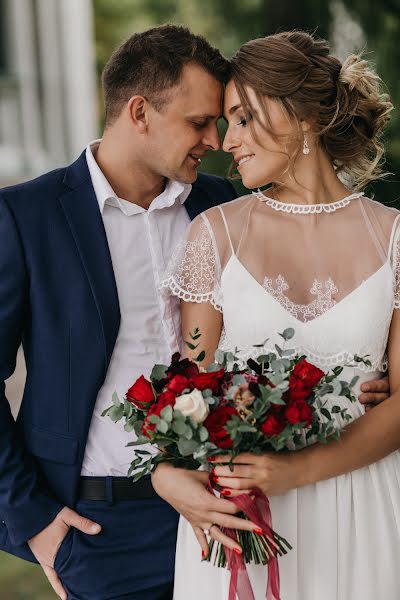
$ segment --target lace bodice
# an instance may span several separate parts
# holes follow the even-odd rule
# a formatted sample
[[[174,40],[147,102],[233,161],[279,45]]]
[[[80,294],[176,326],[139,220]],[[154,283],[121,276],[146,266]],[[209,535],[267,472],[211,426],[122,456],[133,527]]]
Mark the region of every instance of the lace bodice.
[[[288,327],[293,327],[296,333],[291,345],[294,351],[305,354],[323,369],[349,362],[356,355],[369,355],[372,370],[385,369],[385,352],[393,310],[400,307],[399,270],[400,229],[398,211],[384,206],[359,194],[340,200],[334,210],[306,211],[288,211],[274,206],[272,202],[261,202],[258,194],[244,197],[202,213],[192,224],[187,241],[178,246],[162,284],[163,290],[190,302],[209,302],[223,314],[224,329],[219,346],[226,350],[239,349],[239,356],[243,360],[255,353],[254,345],[264,345],[255,352],[274,350],[275,344],[283,345],[279,333]]]

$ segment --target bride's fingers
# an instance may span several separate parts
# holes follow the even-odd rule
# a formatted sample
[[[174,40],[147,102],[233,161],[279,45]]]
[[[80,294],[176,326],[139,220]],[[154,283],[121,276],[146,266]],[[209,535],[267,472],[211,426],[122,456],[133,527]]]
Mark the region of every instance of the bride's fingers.
[[[249,465],[235,465],[232,471],[229,466],[217,466],[213,469],[212,473],[212,477],[215,482],[215,478],[219,479],[221,477],[230,477],[247,478],[251,478],[254,472],[253,466]]]
[[[235,517],[221,513],[209,513],[208,517],[212,523],[220,527],[223,527],[231,529],[235,529],[258,532],[256,531],[259,530],[258,526],[251,521],[245,518]]]
[[[210,537],[216,541],[231,549],[238,554],[242,554],[242,549],[240,545],[231,538],[222,532],[218,526],[214,525],[210,530]]]
[[[202,558],[204,558],[208,556],[209,551],[209,547],[208,542],[206,536],[204,532],[200,527],[196,526],[192,526],[194,532],[201,548],[201,552]]]
[[[250,496],[254,493],[254,489],[242,489],[238,490],[226,488],[225,488],[220,491],[221,496],[229,498],[230,497],[234,497],[239,495],[246,494]]]
[[[256,480],[248,478],[226,477],[218,477],[216,482],[220,487],[224,488],[228,488],[232,490],[248,490],[259,486]]]

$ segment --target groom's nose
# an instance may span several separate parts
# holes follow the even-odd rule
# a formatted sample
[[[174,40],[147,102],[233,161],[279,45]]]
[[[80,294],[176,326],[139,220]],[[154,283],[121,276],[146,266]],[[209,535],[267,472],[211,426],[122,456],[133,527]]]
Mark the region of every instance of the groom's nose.
[[[214,123],[209,125],[206,129],[203,136],[202,143],[212,150],[217,150],[221,149],[221,141],[217,125]]]

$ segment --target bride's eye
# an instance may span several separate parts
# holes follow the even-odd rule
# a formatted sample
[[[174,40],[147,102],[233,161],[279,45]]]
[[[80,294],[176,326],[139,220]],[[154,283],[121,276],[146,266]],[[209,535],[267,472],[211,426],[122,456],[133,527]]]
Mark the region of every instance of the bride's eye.
[[[241,116],[239,122],[236,124],[243,127],[245,127],[252,118],[252,116],[249,112],[245,118],[245,116]]]

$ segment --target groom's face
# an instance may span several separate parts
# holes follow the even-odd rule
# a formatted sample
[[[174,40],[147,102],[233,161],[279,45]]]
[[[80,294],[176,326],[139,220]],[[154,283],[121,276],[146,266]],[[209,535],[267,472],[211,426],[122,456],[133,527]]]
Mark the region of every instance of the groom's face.
[[[185,183],[191,183],[195,181],[197,176],[197,170],[202,158],[210,150],[218,150],[221,146],[217,123],[222,111],[223,88],[220,83],[199,65],[192,63],[183,68],[181,79],[178,85],[171,89],[168,101],[161,111],[150,109],[149,120],[149,130],[147,160],[149,166],[155,174]]]

